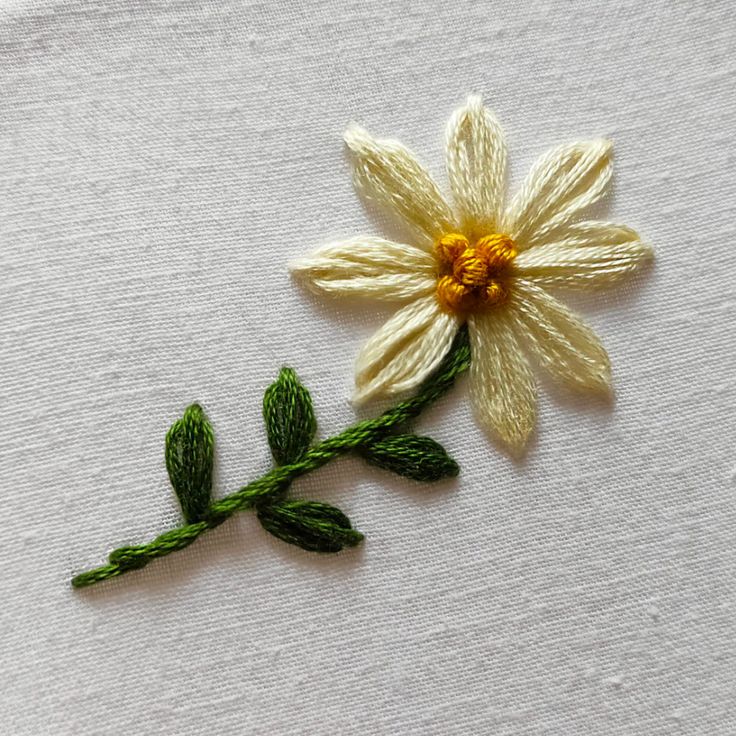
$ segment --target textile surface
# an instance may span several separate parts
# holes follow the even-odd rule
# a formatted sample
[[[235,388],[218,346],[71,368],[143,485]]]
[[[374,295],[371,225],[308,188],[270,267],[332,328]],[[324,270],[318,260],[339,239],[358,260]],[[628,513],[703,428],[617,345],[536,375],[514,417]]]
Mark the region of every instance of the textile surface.
[[[736,381],[734,171],[736,19],[731,2],[426,2],[85,1],[7,2],[0,3],[0,477],[2,485],[0,728],[4,734],[437,734],[724,735],[736,733]],[[366,231],[386,235],[385,222],[355,197],[341,135],[350,120],[408,144],[444,185],[444,123],[470,92],[482,94],[508,132],[512,190],[537,156],[556,143],[603,135],[615,140],[615,192],[597,214],[636,227],[657,249],[654,268],[613,290],[568,298],[602,337],[614,363],[615,405],[575,398],[543,383],[538,432],[524,458],[515,461],[488,440],[471,418],[464,380],[421,421],[418,429],[443,443],[463,468],[459,478],[432,488],[404,481],[352,459],[339,460],[298,483],[297,495],[338,505],[367,537],[361,549],[326,558],[289,547],[266,535],[252,515],[242,514],[175,555],[90,590],[72,591],[70,576],[102,562],[113,546],[148,541],[180,518],[164,469],[163,437],[188,403],[201,401],[214,425],[217,445],[216,493],[230,492],[270,467],[260,410],[263,391],[283,364],[292,365],[313,393],[322,437],[352,423],[352,365],[359,347],[391,312],[371,305],[321,302],[290,281],[286,262],[325,242]]]

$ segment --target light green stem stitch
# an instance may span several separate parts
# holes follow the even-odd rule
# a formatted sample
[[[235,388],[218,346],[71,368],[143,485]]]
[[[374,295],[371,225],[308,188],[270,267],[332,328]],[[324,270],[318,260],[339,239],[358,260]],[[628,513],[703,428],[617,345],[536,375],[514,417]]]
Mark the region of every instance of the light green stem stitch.
[[[293,480],[322,466],[340,455],[363,447],[384,437],[388,430],[415,418],[451,388],[457,376],[468,368],[471,355],[465,326],[459,333],[450,351],[437,370],[420,388],[415,396],[388,410],[376,418],[360,422],[334,436],[324,440],[305,452],[298,461],[277,467],[233,493],[212,503],[202,519],[167,531],[147,544],[117,548],[109,556],[109,564],[81,573],[72,579],[72,585],[79,589],[145,566],[152,560],[184,548],[191,544],[203,533],[218,526],[237,512],[255,507],[267,500],[284,494]],[[358,531],[347,529],[341,542],[347,546],[355,546],[363,537]]]

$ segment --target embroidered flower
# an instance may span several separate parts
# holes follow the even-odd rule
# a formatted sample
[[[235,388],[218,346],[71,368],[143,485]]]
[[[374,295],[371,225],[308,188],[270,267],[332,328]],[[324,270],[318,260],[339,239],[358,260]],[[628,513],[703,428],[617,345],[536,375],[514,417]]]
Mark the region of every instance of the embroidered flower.
[[[356,125],[349,128],[344,137],[354,156],[355,183],[366,196],[384,206],[409,230],[410,243],[398,243],[371,236],[360,236],[319,248],[312,256],[292,263],[292,270],[304,277],[314,290],[331,295],[372,297],[404,304],[363,347],[356,362],[356,401],[391,396],[413,389],[439,365],[459,327],[467,321],[472,351],[470,382],[472,401],[478,419],[513,448],[522,448],[535,424],[536,388],[528,357],[560,381],[577,388],[610,392],[610,360],[596,335],[571,311],[546,291],[547,287],[584,287],[613,282],[628,274],[652,254],[631,228],[607,222],[572,220],[604,194],[611,176],[611,142],[596,140],[558,146],[541,157],[507,207],[503,208],[506,156],[504,136],[499,123],[478,97],[471,97],[450,119],[447,131],[446,164],[455,209],[448,205],[433,180],[407,149],[395,140],[377,140]]]

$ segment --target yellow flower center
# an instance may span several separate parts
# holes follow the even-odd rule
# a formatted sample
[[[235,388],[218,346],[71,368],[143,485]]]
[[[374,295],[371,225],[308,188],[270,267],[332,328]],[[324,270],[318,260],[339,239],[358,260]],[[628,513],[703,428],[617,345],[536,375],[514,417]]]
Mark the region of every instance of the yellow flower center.
[[[437,284],[437,299],[442,306],[449,311],[458,312],[472,312],[491,307],[504,301],[509,293],[505,280],[508,267],[517,254],[513,242],[508,236],[501,234],[492,234],[480,238],[472,245],[463,234],[449,233],[442,236],[434,247],[439,265],[439,276]]]

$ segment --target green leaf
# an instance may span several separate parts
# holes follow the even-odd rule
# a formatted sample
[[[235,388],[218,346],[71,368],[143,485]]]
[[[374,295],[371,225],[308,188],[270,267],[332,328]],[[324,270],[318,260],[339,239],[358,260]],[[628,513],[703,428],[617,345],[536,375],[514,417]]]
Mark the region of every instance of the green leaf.
[[[165,459],[170,480],[179,500],[186,523],[193,523],[202,520],[211,502],[212,473],[214,456],[214,434],[203,410],[198,404],[193,404],[186,409],[182,418],[173,423],[166,437]]]
[[[387,435],[358,449],[359,453],[371,464],[418,481],[433,481],[457,475],[459,471],[458,465],[446,452],[443,447],[431,438],[408,434]]]
[[[285,500],[260,507],[257,511],[258,518],[264,529],[281,540],[309,551],[332,553],[338,552],[345,547],[354,547],[362,541],[363,535],[352,528],[349,520],[339,509],[323,503],[298,500]]]
[[[290,464],[299,460],[309,447],[316,431],[316,424],[311,397],[305,386],[301,383],[293,370],[285,367],[281,371],[276,381],[267,388],[263,401],[263,414],[269,443],[274,459],[278,465]]]

